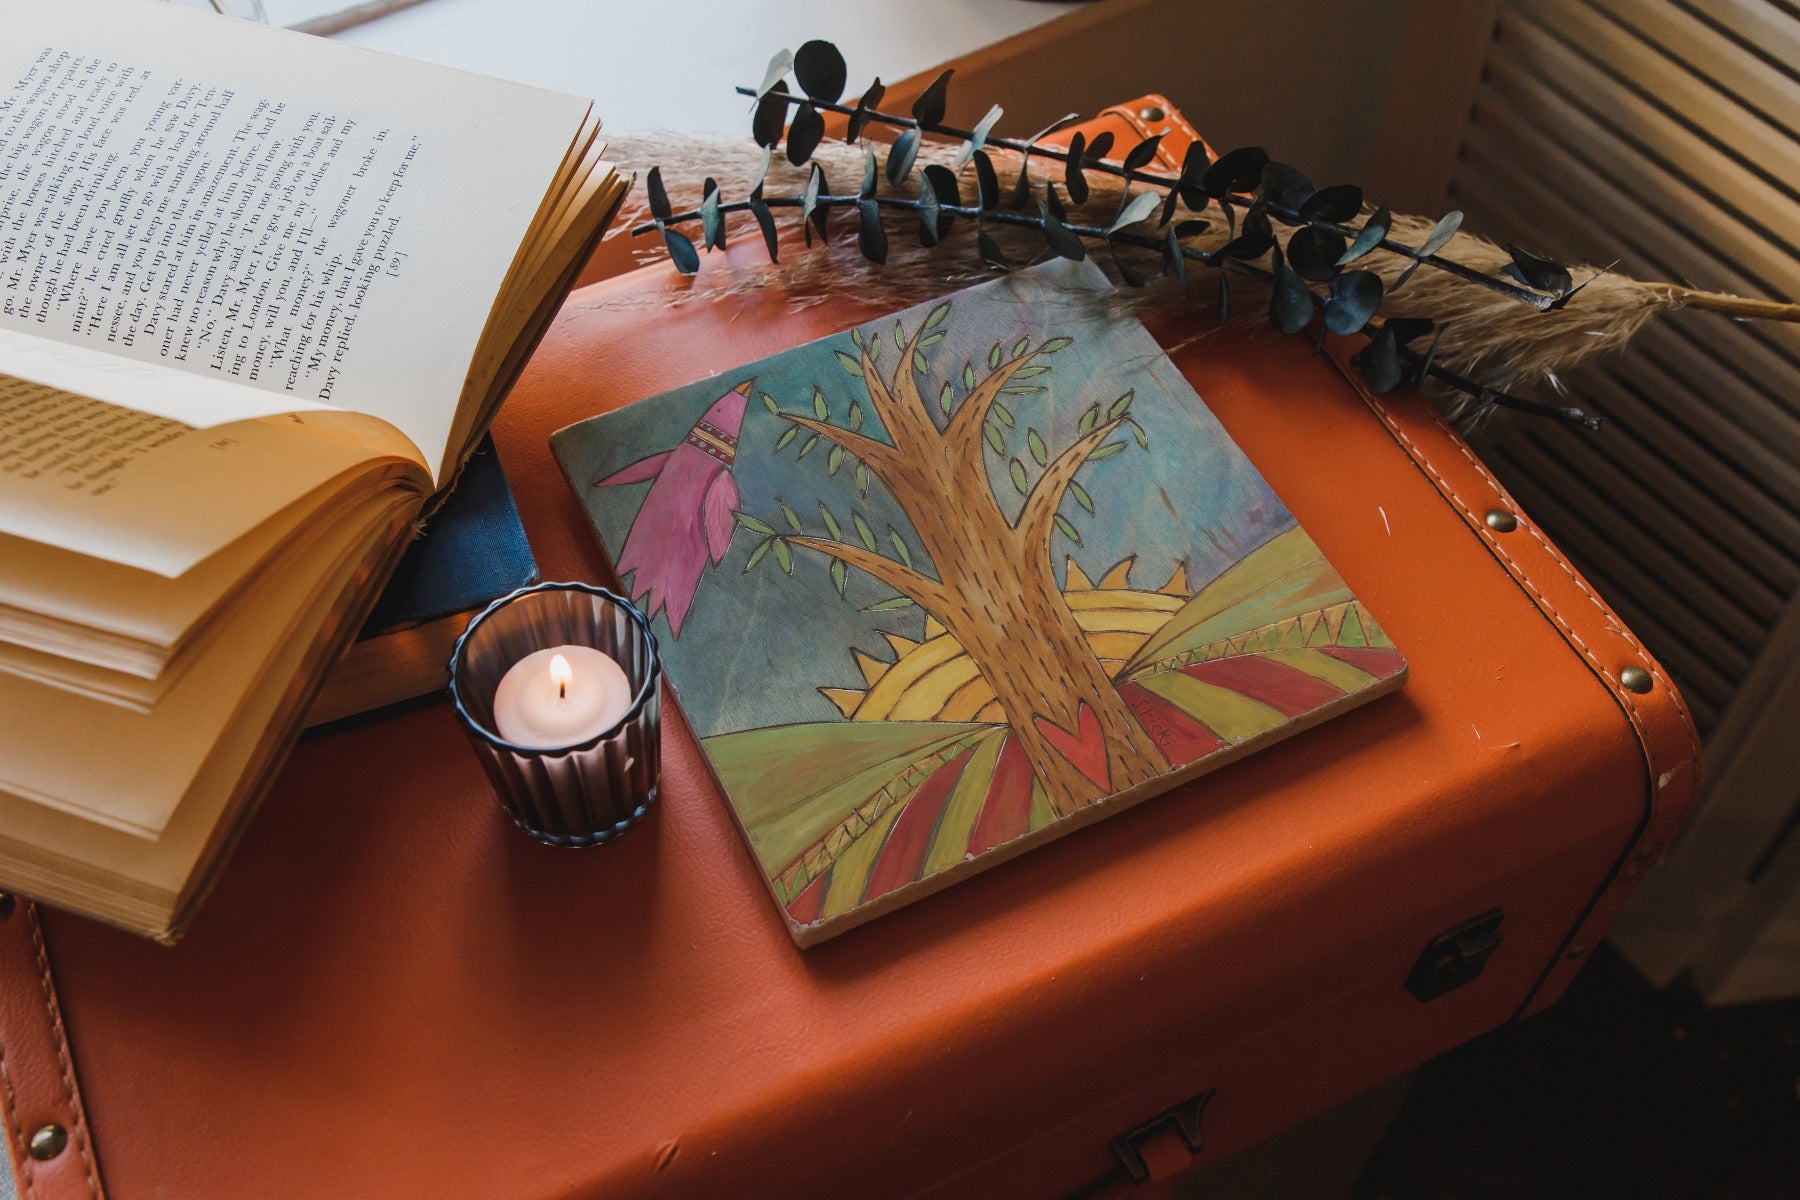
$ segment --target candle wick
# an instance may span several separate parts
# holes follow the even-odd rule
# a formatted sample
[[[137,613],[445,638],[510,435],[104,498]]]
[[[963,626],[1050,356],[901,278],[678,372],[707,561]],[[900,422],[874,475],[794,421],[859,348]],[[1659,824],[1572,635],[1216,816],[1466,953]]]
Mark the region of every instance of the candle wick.
[[[559,699],[566,699],[566,681],[559,681],[558,687],[559,689]]]

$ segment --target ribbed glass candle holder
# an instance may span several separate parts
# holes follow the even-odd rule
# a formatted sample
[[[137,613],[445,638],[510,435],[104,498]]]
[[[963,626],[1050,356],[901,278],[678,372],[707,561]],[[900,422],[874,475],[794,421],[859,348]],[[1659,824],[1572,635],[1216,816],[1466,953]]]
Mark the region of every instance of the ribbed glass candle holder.
[[[508,815],[523,831],[542,842],[559,847],[586,847],[613,839],[641,819],[657,795],[659,775],[660,665],[656,642],[647,618],[626,599],[605,589],[578,583],[543,583],[500,598],[474,618],[455,646],[450,665],[450,692],[458,716]],[[618,662],[632,691],[631,705],[616,724],[579,744],[543,749],[510,743],[497,730],[493,705],[502,678],[518,661],[539,650],[568,645],[593,647]]]

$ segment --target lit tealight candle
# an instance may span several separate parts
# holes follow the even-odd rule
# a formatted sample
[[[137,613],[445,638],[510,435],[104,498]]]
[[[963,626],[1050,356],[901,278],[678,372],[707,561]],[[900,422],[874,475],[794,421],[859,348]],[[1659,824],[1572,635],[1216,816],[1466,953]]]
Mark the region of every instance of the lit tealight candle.
[[[632,689],[622,668],[613,658],[596,649],[578,644],[541,649],[516,662],[506,673],[496,691],[493,708],[496,731],[509,743],[533,749],[552,749],[585,743],[618,723],[632,704]]]

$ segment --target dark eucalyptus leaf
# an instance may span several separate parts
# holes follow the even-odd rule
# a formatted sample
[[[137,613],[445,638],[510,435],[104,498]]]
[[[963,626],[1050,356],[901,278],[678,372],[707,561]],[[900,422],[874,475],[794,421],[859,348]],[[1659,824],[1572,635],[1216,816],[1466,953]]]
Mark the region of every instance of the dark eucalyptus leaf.
[[[1378,395],[1391,391],[1403,381],[1403,370],[1398,357],[1395,335],[1391,329],[1383,328],[1350,361],[1362,376],[1370,391]]]
[[[766,67],[764,78],[756,94],[759,99],[770,91],[787,73],[793,61],[793,55],[784,48],[772,56]]]
[[[659,220],[666,220],[672,216],[672,208],[661,177],[660,167],[651,167],[646,176],[646,192],[652,215]]]
[[[1140,170],[1153,160],[1160,145],[1163,135],[1157,134],[1139,143],[1126,154],[1122,164],[1125,170],[1130,171]]]
[[[938,222],[940,205],[936,191],[927,178],[921,176],[918,185],[918,206],[917,210],[920,245],[927,247],[935,246],[941,241]]]
[[[793,68],[795,77],[803,91],[813,100],[828,104],[836,102],[842,95],[847,81],[847,70],[844,58],[836,46],[828,41],[815,39],[805,43],[794,53]]]
[[[799,167],[809,161],[824,136],[824,123],[822,117],[810,102],[803,102],[794,114],[788,131],[787,156],[791,164]]]
[[[1432,341],[1418,363],[1414,372],[1412,382],[1415,387],[1422,386],[1429,375],[1438,350],[1443,331],[1441,327],[1434,332]]]
[[[1009,270],[1010,264],[998,245],[984,229],[978,229],[977,242],[978,254],[983,264],[1002,270]]]
[[[920,134],[918,128],[908,128],[901,133],[890,150],[886,164],[886,175],[891,185],[898,187],[906,181],[912,170],[920,144]]]
[[[1362,187],[1350,184],[1341,184],[1326,187],[1312,194],[1298,209],[1298,214],[1303,220],[1342,223],[1353,219],[1361,211],[1364,195]]]
[[[1040,202],[1040,211],[1045,239],[1051,250],[1061,257],[1081,262],[1086,256],[1085,246],[1081,238],[1068,229],[1047,202]],[[1048,193],[1054,197],[1054,189],[1050,188]]]
[[[760,227],[771,262],[778,262],[778,243],[776,226],[771,212],[768,206],[763,200],[760,185],[753,194],[749,203],[749,209]]]
[[[1359,259],[1377,247],[1385,238],[1391,226],[1392,217],[1388,206],[1384,204],[1377,209],[1364,224],[1345,252],[1337,261],[1337,266],[1345,266]]]
[[[881,225],[879,205],[872,199],[863,199],[858,203],[859,217],[859,249],[865,258],[878,264],[885,264],[888,251],[887,237]]]
[[[1177,236],[1183,239],[1199,235],[1210,229],[1210,221],[1198,219],[1189,219],[1175,223],[1174,230]]]
[[[938,208],[935,225],[936,236],[939,240],[946,235],[954,222],[956,213],[944,210],[962,205],[959,185],[955,174],[948,167],[934,163],[924,167],[922,173],[922,193],[927,190],[933,194]]]
[[[659,227],[671,259],[680,273],[687,275],[695,275],[699,268],[699,258],[698,253],[692,241],[682,233],[665,225]]]
[[[999,202],[1000,197],[997,176],[990,157],[985,150],[977,150],[973,157],[978,188],[979,207],[985,210],[992,210]]]
[[[1243,147],[1227,153],[1207,168],[1202,178],[1202,184],[1207,195],[1218,198],[1249,190],[1259,184],[1264,166],[1269,161],[1267,153],[1260,147]]]
[[[1311,320],[1315,306],[1314,297],[1299,274],[1283,262],[1281,254],[1277,248],[1273,263],[1273,280],[1269,313],[1271,324],[1281,333],[1294,333],[1304,328]]]
[[[1584,288],[1605,274],[1610,267],[1594,274],[1580,284],[1574,286],[1560,295],[1549,307],[1549,311],[1558,311],[1562,309]]]
[[[864,171],[859,194],[863,198],[869,198],[875,195],[877,183],[877,164],[874,146],[872,142],[865,145],[865,160]]]
[[[1221,257],[1251,260],[1262,257],[1275,243],[1271,223],[1265,205],[1260,200],[1250,207],[1245,216],[1240,233],[1218,252]]]
[[[1464,217],[1461,211],[1453,210],[1440,219],[1419,249],[1420,256],[1428,256],[1434,254],[1448,244],[1461,227]]]
[[[822,242],[828,239],[828,226],[831,210],[830,205],[816,205],[817,195],[830,195],[830,187],[823,169],[815,161],[810,172],[807,191],[816,199],[811,212],[811,222]]]
[[[726,228],[720,206],[720,193],[715,180],[708,176],[703,186],[703,198],[700,208],[702,219],[705,248],[709,250],[726,248]]]
[[[1397,345],[1404,346],[1434,330],[1437,326],[1431,319],[1420,317],[1394,317],[1383,321],[1384,328],[1393,334]]]
[[[787,119],[789,93],[785,81],[778,80],[771,89],[758,100],[753,117],[752,128],[753,137],[757,145],[768,148],[776,146],[780,141]]]
[[[1338,261],[1347,247],[1349,241],[1343,235],[1331,229],[1319,226],[1307,226],[1295,231],[1288,243],[1287,254],[1292,269],[1306,279],[1318,282],[1328,282],[1339,273]]]
[[[1119,255],[1117,246],[1109,243],[1113,262],[1123,282],[1130,287],[1139,288],[1146,286],[1146,281],[1144,277]]]
[[[935,125],[942,122],[947,108],[947,85],[955,69],[946,69],[922,92],[912,107],[912,116],[923,125]]]
[[[878,107],[885,93],[885,89],[878,76],[858,101],[848,119],[845,140],[853,145],[860,137],[867,122],[869,112]]]
[[[1396,292],[1406,283],[1421,266],[1422,259],[1415,259],[1396,279],[1389,289],[1389,294]]]
[[[1085,143],[1085,136],[1078,131],[1072,138],[1068,147],[1065,168],[1065,181],[1071,202],[1078,205],[1086,202],[1088,192],[1088,187],[1081,164]]]
[[[1060,197],[1053,184],[1045,183],[1045,198],[1044,203],[1048,205],[1050,211],[1061,221],[1066,219],[1066,214]]]
[[[1090,141],[1081,157],[1084,165],[1092,165],[1103,161],[1112,148],[1115,140],[1114,134],[1110,131],[1101,131]]]
[[[1191,211],[1197,213],[1203,211],[1210,200],[1203,182],[1210,165],[1206,148],[1199,140],[1190,143],[1184,156],[1183,165],[1175,190],[1179,195],[1181,202]],[[1164,222],[1169,218],[1165,215]]]
[[[1503,272],[1533,288],[1560,296],[1569,292],[1572,286],[1572,279],[1568,269],[1552,260],[1534,255],[1508,242],[1504,247],[1513,260],[1509,268],[1503,268]]]
[[[1218,325],[1223,326],[1228,323],[1230,312],[1230,288],[1229,273],[1221,268],[1217,273],[1218,296],[1217,315]]]
[[[1356,333],[1366,325],[1379,308],[1384,291],[1380,277],[1371,271],[1349,271],[1334,279],[1324,309],[1324,326],[1331,334],[1345,335]]]
[[[1166,270],[1176,278],[1184,294],[1187,292],[1187,261],[1175,229],[1169,229],[1165,235],[1163,254]]]
[[[1260,193],[1262,197],[1275,207],[1289,210],[1301,207],[1313,193],[1311,181],[1297,169],[1286,164],[1271,161],[1264,166],[1262,175]]]

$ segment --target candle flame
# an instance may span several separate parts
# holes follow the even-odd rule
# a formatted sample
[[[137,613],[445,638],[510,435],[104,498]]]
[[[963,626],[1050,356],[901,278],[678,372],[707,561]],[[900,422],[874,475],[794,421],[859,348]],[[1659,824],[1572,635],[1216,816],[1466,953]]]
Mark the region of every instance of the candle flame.
[[[564,656],[560,654],[554,654],[550,664],[550,674],[553,681],[557,686],[559,698],[566,698],[566,688],[572,677],[572,668]]]

